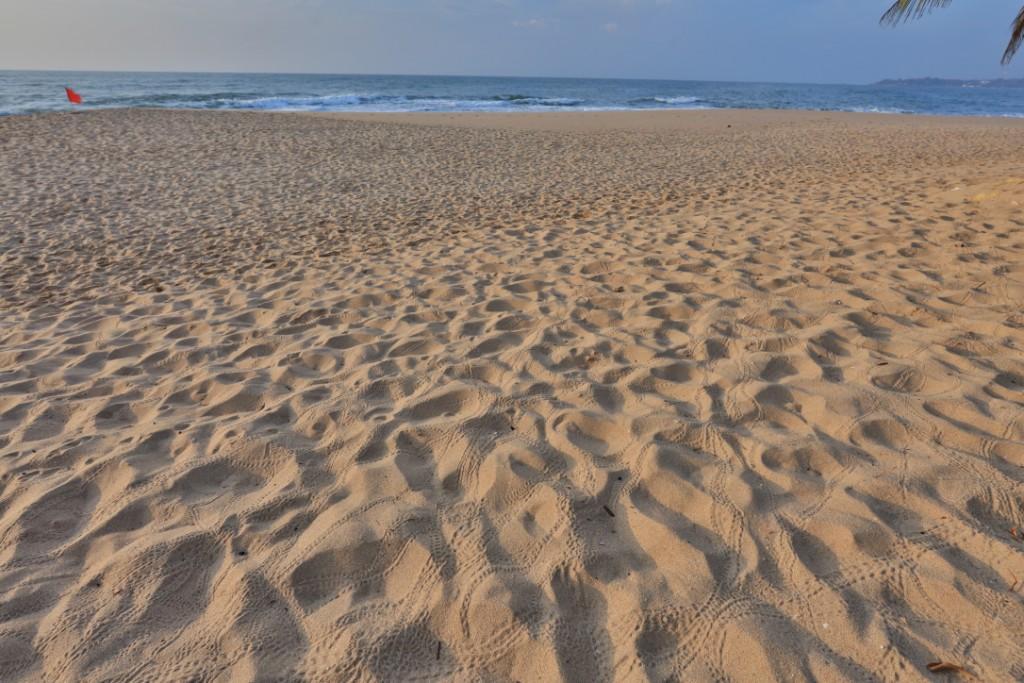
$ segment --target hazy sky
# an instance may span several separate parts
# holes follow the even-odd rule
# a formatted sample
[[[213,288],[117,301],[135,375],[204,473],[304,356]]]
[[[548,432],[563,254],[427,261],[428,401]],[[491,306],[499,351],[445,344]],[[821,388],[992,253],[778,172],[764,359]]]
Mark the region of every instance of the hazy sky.
[[[1010,22],[1023,0],[957,0],[952,7],[896,29],[879,27],[877,19],[889,3],[885,0],[0,0],[0,69],[76,69],[512,75],[667,78],[815,82],[867,82],[886,77],[1024,77],[1024,54],[1008,69],[998,66]]]

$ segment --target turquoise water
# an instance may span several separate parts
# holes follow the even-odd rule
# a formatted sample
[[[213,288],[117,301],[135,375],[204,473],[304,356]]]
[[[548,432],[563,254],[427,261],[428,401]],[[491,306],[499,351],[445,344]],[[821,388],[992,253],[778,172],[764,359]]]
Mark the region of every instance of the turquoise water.
[[[951,85],[825,85],[686,81],[406,76],[64,72],[0,72],[0,115],[71,109],[64,96],[63,85],[70,85],[84,96],[86,108],[143,107],[300,111],[432,111],[436,112],[755,108],[1024,117],[1024,88],[994,87],[976,88]]]

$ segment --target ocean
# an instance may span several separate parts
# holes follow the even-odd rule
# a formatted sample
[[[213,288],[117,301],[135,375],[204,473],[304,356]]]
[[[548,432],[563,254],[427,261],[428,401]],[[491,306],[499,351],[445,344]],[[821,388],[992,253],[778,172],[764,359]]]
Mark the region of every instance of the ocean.
[[[1024,117],[1024,88],[1000,87],[968,87],[946,84],[833,85],[654,80],[415,76],[177,73],[51,72],[0,71],[0,115],[69,110],[72,106],[65,99],[63,87],[68,84],[85,98],[84,108],[145,107],[238,110],[391,112],[569,111],[750,108],[1016,117]]]

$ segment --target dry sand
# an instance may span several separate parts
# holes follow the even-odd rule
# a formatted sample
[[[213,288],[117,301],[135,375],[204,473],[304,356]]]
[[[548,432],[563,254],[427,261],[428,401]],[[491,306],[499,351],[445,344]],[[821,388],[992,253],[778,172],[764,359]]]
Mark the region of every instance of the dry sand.
[[[934,681],[928,663],[947,661],[988,682],[1024,677],[1024,373],[1024,122],[805,113],[723,112],[564,115],[355,117],[198,112],[109,111],[0,120],[0,681],[457,680]]]

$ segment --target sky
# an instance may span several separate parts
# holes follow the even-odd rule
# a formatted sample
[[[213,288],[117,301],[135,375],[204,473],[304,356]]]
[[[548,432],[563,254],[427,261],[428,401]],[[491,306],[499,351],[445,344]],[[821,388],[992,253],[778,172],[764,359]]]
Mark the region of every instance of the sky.
[[[1009,68],[998,65],[1011,23],[1023,0],[961,0],[918,21],[894,28],[878,26],[878,18],[890,2],[883,0],[0,0],[0,69],[142,70],[601,77],[830,83],[866,83],[881,79],[932,76],[958,78],[1024,77],[1024,53]]]

